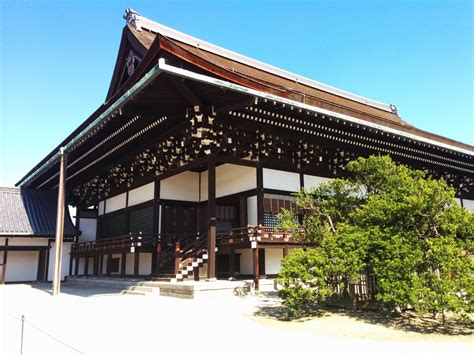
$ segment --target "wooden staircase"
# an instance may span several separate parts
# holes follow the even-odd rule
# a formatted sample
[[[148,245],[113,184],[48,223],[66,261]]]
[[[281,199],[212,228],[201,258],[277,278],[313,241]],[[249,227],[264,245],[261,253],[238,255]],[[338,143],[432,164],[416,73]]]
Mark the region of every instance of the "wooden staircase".
[[[146,280],[153,281],[165,281],[176,282],[188,279],[198,280],[202,277],[206,277],[207,271],[206,267],[208,258],[207,249],[204,248],[207,246],[207,234],[201,235],[200,234],[183,237],[176,241],[165,241],[160,243],[159,260],[159,272],[150,275]]]
[[[181,262],[178,271],[174,277],[170,279],[170,282],[178,282],[183,281],[187,279],[193,279],[197,281],[199,280],[199,278],[205,276],[202,274],[208,271],[203,269],[206,264],[207,266],[208,254],[202,254],[201,257],[191,257]]]

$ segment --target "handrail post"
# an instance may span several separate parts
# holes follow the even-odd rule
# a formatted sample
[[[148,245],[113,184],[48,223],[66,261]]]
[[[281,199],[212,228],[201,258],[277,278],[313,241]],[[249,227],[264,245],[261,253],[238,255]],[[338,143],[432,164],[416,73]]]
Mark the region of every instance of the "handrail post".
[[[157,242],[156,251],[156,257],[155,272],[156,274],[160,274],[161,270],[161,242],[159,241]]]
[[[179,241],[177,241],[175,247],[175,259],[174,270],[175,274],[178,274],[179,270],[180,262],[181,262],[180,253],[180,245]]]

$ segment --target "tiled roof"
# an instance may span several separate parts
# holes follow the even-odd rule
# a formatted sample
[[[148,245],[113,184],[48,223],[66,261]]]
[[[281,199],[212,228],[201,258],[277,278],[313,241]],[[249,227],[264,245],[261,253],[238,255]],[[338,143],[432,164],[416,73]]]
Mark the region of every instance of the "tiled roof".
[[[51,191],[35,191],[17,188],[4,187],[0,187],[0,235],[7,236],[34,236],[51,237],[55,235],[56,219],[57,197],[56,193]],[[75,229],[67,209],[65,210],[64,236],[75,236]]]

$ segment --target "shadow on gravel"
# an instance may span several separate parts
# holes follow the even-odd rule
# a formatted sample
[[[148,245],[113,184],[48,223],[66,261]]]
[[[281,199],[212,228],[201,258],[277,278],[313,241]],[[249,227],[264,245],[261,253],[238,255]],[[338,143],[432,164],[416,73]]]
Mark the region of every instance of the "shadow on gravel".
[[[413,312],[406,312],[399,316],[393,316],[375,311],[347,311],[343,310],[338,312],[371,324],[380,324],[395,329],[414,332],[422,334],[434,334],[457,335],[463,335],[468,336],[473,334],[474,326],[472,322],[469,324],[465,324],[453,318],[448,318],[445,324],[439,319],[434,319],[433,317],[420,315]]]
[[[331,307],[324,307],[311,314],[308,314],[301,318],[289,319],[286,316],[285,307],[281,305],[276,292],[270,293],[259,293],[260,298],[257,306],[253,313],[254,317],[272,318],[280,321],[303,322],[308,321],[317,317],[336,315],[345,315],[363,322],[371,324],[380,325],[393,329],[414,332],[422,334],[434,334],[457,335],[469,336],[473,334],[474,328],[474,323],[466,324],[460,322],[453,318],[449,318],[444,325],[440,319],[434,319],[429,316],[424,316],[410,312],[406,312],[399,316],[393,316],[373,310],[360,310],[354,311]]]
[[[272,318],[281,321],[304,322],[316,317],[324,315],[324,311],[320,310],[316,310],[313,312],[305,315],[305,317],[290,319],[287,318],[286,311],[285,307],[281,305],[278,295],[278,291],[272,291],[268,292],[258,292],[258,304],[254,312],[253,311],[253,316],[257,317]]]

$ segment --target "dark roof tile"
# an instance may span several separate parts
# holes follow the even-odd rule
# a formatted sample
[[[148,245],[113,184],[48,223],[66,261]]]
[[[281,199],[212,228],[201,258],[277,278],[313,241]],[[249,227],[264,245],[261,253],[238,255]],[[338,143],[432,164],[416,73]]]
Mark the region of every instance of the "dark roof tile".
[[[55,235],[56,221],[57,195],[52,191],[36,191],[18,188],[0,187],[0,235],[7,236],[34,236],[51,237]],[[64,236],[72,236],[76,235],[75,229],[70,217],[68,209],[66,208],[64,228]]]

